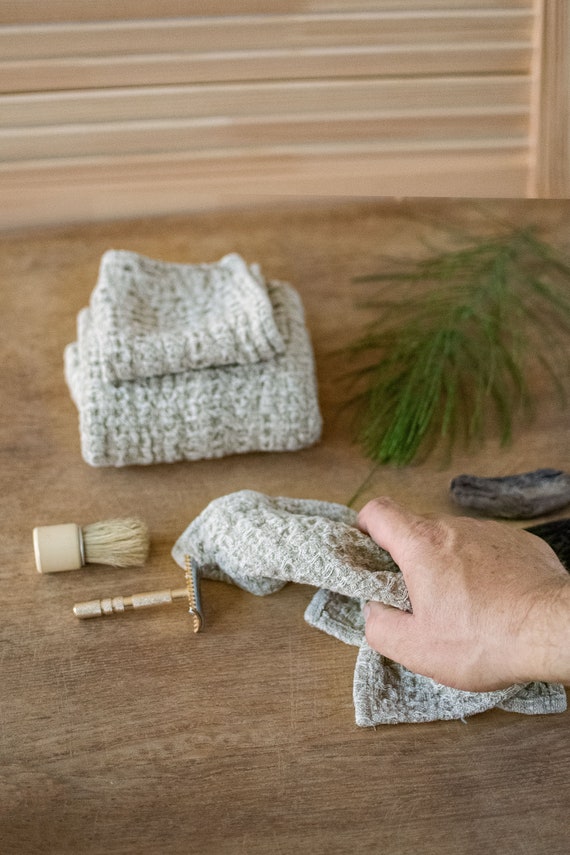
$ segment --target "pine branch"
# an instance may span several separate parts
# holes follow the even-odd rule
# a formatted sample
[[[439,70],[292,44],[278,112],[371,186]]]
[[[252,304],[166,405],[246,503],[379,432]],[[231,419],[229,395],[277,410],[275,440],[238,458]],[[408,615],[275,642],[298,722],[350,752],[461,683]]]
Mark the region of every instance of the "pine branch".
[[[368,357],[368,363],[353,373],[360,383],[361,439],[366,454],[377,464],[405,465],[425,454],[442,438],[452,448],[461,429],[467,444],[483,438],[489,402],[493,402],[503,444],[511,439],[515,414],[521,410],[532,411],[532,396],[526,379],[531,362],[542,367],[563,397],[568,381],[568,372],[557,369],[557,360],[549,359],[548,348],[555,347],[567,357],[570,329],[570,264],[553,248],[538,239],[530,230],[521,230],[459,250],[441,253],[402,271],[361,276],[357,281],[384,284],[383,293],[366,303],[379,313],[347,350],[352,358]],[[421,283],[428,290],[420,297],[401,292]],[[401,297],[385,296],[387,285],[398,287]]]

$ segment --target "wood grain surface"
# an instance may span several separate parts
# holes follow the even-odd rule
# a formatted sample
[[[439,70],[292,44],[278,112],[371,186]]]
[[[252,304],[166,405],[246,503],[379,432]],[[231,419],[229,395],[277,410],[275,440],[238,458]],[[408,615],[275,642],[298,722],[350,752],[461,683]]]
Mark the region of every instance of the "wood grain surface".
[[[2,377],[0,471],[2,482],[0,670],[0,850],[4,853],[195,853],[260,855],[264,853],[325,853],[562,855],[567,852],[570,785],[569,714],[530,717],[494,711],[460,722],[358,729],[353,721],[352,682],[356,650],[305,625],[302,615],[312,589],[294,585],[263,599],[221,583],[204,582],[202,595],[208,628],[195,637],[183,604],[82,623],[71,614],[74,601],[184,584],[169,550],[190,521],[214,498],[245,487],[276,495],[347,502],[371,468],[353,439],[351,415],[342,406],[350,396],[346,360],[336,352],[360,331],[369,314],[357,305],[366,294],[352,277],[383,268],[386,256],[405,258],[425,253],[425,241],[442,246],[457,228],[487,234],[499,219],[539,225],[545,237],[566,242],[569,202],[400,202],[354,201],[333,207],[319,200],[180,217],[99,224],[37,232],[17,232],[0,237],[0,300]],[[210,461],[118,469],[92,469],[80,457],[77,415],[62,377],[62,351],[75,335],[76,312],[90,299],[102,253],[113,246],[177,262],[213,261],[231,250],[261,264],[266,275],[291,281],[302,296],[315,351],[325,432],[317,446],[295,453],[251,454]],[[534,423],[517,423],[513,444],[501,449],[492,429],[483,448],[458,451],[444,469],[436,456],[408,469],[379,469],[357,503],[384,492],[420,511],[457,512],[448,499],[448,483],[455,474],[505,475],[548,465],[570,470],[569,412],[559,409],[551,389],[540,386]],[[149,524],[153,546],[145,568],[121,571],[100,567],[44,578],[34,571],[32,527],[71,520],[81,524],[124,514],[141,515]]]

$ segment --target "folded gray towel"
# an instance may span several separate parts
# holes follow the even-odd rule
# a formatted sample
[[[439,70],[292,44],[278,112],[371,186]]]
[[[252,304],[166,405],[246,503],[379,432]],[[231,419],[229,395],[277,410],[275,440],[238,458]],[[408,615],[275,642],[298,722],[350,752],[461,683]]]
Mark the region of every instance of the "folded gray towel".
[[[178,538],[172,552],[174,559],[184,568],[184,554],[190,554],[204,577],[232,582],[257,595],[273,593],[290,580],[319,587],[304,614],[307,622],[345,642],[360,647],[354,678],[353,694],[357,724],[361,726],[402,722],[422,722],[443,719],[461,719],[496,706],[509,710],[527,713],[562,712],[566,707],[566,695],[563,685],[536,683],[514,686],[494,692],[466,692],[441,685],[430,679],[413,673],[370,649],[365,641],[361,607],[366,600],[373,599],[403,609],[410,609],[407,590],[401,573],[389,555],[356,527],[357,513],[343,505],[312,500],[269,497],[254,491],[244,490],[212,501]]]
[[[303,307],[296,291],[288,283],[269,282],[267,290],[276,328],[284,345],[284,351],[262,361],[208,367],[112,384],[105,379],[100,346],[90,308],[82,310],[78,317],[78,340],[67,346],[64,354],[65,376],[79,414],[82,455],[93,466],[116,466],[212,458],[242,452],[295,450],[312,444],[320,438],[321,424],[312,348],[304,321]]]
[[[285,350],[285,344],[276,324],[266,285],[257,266],[249,267],[238,254],[228,254],[214,264],[175,264],[150,259],[133,252],[110,250],[102,256],[98,279],[90,301],[94,335],[100,350],[100,362],[103,378],[109,382],[140,379],[199,368],[236,364],[246,364],[272,358]]]

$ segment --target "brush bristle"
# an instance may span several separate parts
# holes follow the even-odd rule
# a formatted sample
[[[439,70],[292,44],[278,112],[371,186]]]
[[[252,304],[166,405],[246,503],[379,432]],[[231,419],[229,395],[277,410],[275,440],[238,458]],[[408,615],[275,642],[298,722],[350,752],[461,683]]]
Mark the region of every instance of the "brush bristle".
[[[82,528],[86,563],[111,565],[117,567],[129,567],[143,564],[147,557],[149,549],[149,534],[146,524],[141,520],[134,518],[126,518],[102,521],[90,524]]]

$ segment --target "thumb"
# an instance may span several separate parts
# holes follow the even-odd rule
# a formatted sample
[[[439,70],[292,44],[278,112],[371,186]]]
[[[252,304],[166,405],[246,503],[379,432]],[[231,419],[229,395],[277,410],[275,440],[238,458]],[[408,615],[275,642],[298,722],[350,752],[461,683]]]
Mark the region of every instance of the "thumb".
[[[366,639],[369,646],[383,655],[405,666],[410,657],[408,653],[412,646],[412,638],[414,627],[414,614],[377,602],[369,602],[364,606],[365,628]]]

